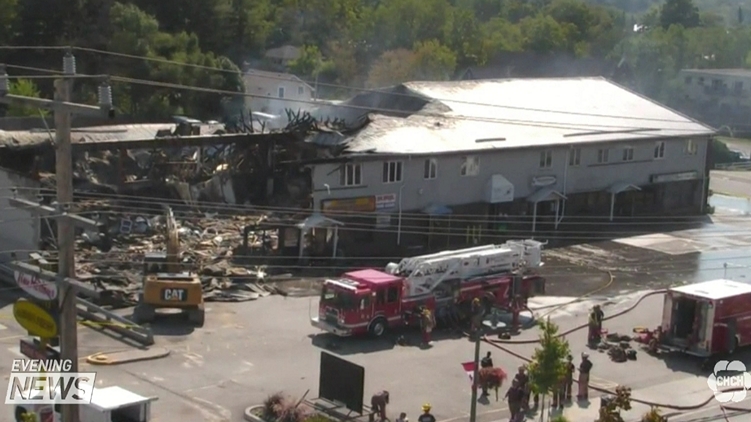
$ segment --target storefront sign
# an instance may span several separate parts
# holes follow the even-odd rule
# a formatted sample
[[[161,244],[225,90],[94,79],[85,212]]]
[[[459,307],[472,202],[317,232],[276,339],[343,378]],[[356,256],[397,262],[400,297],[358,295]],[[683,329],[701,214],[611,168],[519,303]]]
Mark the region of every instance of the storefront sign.
[[[376,195],[375,200],[377,210],[382,210],[394,208],[396,207],[397,198],[397,194],[384,194],[382,195]]]
[[[657,175],[652,175],[651,180],[652,183],[662,183],[675,182],[688,181],[698,179],[698,171],[692,171],[690,172],[685,172],[669,174]]]
[[[557,181],[557,180],[556,176],[537,176],[532,178],[532,185],[536,187],[544,187],[554,185]]]
[[[510,202],[514,200],[514,185],[501,175],[493,175],[489,181],[488,192],[488,203],[494,204],[499,203]]]
[[[37,341],[32,342],[32,341],[21,339],[20,341],[19,350],[21,354],[31,359],[43,361],[60,359],[59,352],[48,346],[44,347]]]
[[[55,283],[43,280],[36,274],[23,273],[16,270],[14,274],[17,285],[27,293],[36,299],[45,300],[45,301],[57,299],[57,287]]]
[[[376,208],[375,196],[369,196],[367,197],[325,200],[322,201],[321,208],[324,213],[339,212],[373,212]]]
[[[46,310],[35,303],[24,299],[19,299],[14,303],[13,312],[16,321],[33,336],[37,336],[43,338],[51,338],[57,336],[58,332],[58,327],[54,317]]]

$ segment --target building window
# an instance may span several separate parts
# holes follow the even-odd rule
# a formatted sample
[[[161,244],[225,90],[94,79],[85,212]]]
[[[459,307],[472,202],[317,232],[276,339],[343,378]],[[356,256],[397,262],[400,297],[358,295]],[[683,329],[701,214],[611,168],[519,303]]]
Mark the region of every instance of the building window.
[[[341,167],[340,174],[340,184],[343,186],[357,186],[362,184],[362,169],[361,164],[346,164]]]
[[[581,149],[579,148],[574,148],[569,151],[569,166],[579,166],[581,161]]]
[[[718,91],[722,89],[723,85],[723,81],[719,79],[713,79],[711,83],[712,89],[716,91]]]
[[[625,161],[633,161],[634,157],[634,149],[631,147],[628,147],[624,148],[623,153],[622,160]]]
[[[698,147],[697,143],[693,140],[689,138],[686,142],[685,153],[688,155],[696,155],[698,151]]]
[[[402,171],[403,163],[399,161],[392,162],[383,162],[383,183],[397,183],[402,181]]]
[[[698,80],[698,85],[699,85],[703,86],[705,81],[705,78],[703,77],[699,77]]]
[[[609,160],[609,150],[607,149],[599,149],[598,152],[597,159],[597,163],[607,163]]]
[[[686,76],[684,80],[686,85],[690,85],[692,82],[692,77],[690,76]]]
[[[665,154],[665,143],[664,141],[660,141],[656,143],[654,150],[654,159],[660,159],[664,158]]]
[[[285,88],[283,87],[279,87],[278,90],[278,98],[285,98]]]
[[[304,87],[300,86],[298,88],[298,96],[303,96],[304,94]]]
[[[424,163],[424,179],[433,179],[437,178],[437,159],[426,159]]]
[[[734,83],[734,92],[739,94],[742,93],[743,89],[743,82],[739,81]]]
[[[480,164],[479,157],[475,156],[466,156],[461,160],[463,160],[460,171],[461,176],[476,176],[479,174]]]
[[[552,150],[545,150],[540,153],[540,159],[539,164],[540,168],[551,168],[552,166]]]

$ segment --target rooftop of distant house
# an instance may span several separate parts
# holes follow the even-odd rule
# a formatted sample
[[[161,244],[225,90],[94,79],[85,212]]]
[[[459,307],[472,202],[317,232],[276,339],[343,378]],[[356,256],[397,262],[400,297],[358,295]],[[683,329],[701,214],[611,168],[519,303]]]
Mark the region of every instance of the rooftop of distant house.
[[[362,126],[360,130],[316,134],[307,141],[321,145],[343,146],[348,154],[431,154],[542,146],[566,145],[674,137],[707,136],[714,134],[714,129],[601,77],[583,78],[511,79],[434,82],[410,82],[394,87],[361,94],[341,104],[322,107],[314,113],[320,119],[341,119],[352,127]]]
[[[266,51],[267,52],[263,55],[267,58],[281,60],[294,60],[300,57],[301,53],[301,48],[290,45],[284,45],[277,48],[273,48]]]
[[[245,76],[253,76],[258,78],[265,79],[271,82],[280,81],[286,81],[303,84],[311,90],[315,89],[306,82],[297,76],[293,74],[288,73],[276,72],[254,69],[247,69],[245,72]]]
[[[751,77],[751,70],[747,69],[742,69],[683,69],[682,72],[688,73],[705,74],[709,74],[727,76]]]

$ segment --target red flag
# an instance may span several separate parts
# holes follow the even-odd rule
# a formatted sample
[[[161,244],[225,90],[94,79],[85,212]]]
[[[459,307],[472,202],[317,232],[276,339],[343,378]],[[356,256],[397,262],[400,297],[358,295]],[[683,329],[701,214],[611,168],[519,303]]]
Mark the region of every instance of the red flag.
[[[471,383],[473,380],[475,368],[475,363],[473,362],[466,362],[461,364],[467,374]]]

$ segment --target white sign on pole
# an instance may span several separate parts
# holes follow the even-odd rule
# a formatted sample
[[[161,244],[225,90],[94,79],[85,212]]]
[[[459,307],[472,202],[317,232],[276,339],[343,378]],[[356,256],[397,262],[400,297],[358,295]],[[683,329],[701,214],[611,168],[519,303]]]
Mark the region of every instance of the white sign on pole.
[[[53,282],[43,280],[38,276],[40,275],[24,273],[16,270],[14,274],[17,285],[31,296],[37,299],[47,301],[56,299],[58,292],[57,285]]]

